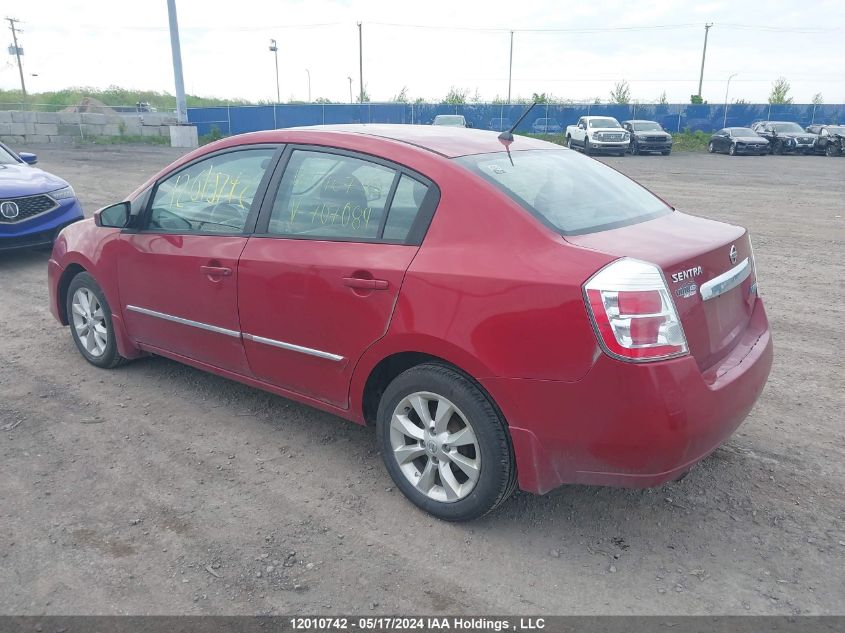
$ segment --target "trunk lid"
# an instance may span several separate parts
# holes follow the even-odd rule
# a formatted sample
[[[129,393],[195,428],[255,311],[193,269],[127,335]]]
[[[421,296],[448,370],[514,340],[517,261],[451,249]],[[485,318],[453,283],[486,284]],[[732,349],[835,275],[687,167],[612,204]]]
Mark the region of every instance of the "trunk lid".
[[[624,227],[578,236],[564,236],[569,243],[619,257],[628,257],[653,263],[662,269],[685,333],[690,353],[696,360],[701,370],[705,370],[726,356],[734,347],[748,325],[756,298],[756,277],[751,247],[747,232],[744,228],[676,212],[655,219]],[[735,261],[730,255],[735,246]],[[701,290],[710,297],[705,299]]]

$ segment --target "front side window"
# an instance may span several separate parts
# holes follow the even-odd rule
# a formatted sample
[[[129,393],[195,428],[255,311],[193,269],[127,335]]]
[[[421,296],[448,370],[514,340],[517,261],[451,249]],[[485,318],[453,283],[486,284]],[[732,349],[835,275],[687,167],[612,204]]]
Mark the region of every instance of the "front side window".
[[[534,150],[511,152],[512,163],[507,153],[501,152],[460,157],[455,160],[493,184],[506,195],[564,235],[576,235],[596,232],[640,222],[673,212],[671,208],[639,184],[600,162],[587,159],[574,151],[560,150]]]
[[[147,229],[155,231],[205,233],[239,233],[243,231],[258,187],[275,153],[274,148],[257,148],[236,151],[213,156],[195,163],[160,182],[154,194]]]
[[[363,159],[331,153],[296,150],[292,154],[278,189],[267,228],[270,234],[320,239],[371,240],[379,238],[393,183],[398,174],[395,170]]]

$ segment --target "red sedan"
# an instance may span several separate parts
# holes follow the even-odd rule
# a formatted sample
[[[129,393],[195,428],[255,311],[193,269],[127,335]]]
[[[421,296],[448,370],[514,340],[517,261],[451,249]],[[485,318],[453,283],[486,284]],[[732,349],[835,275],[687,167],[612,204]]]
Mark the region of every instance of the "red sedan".
[[[506,143],[490,132],[439,127],[370,125],[268,131],[224,139],[188,154],[149,180],[124,201],[64,229],[49,261],[51,308],[88,362],[107,369],[146,354],[157,354],[314,406],[361,424],[373,424],[390,477],[413,503],[442,519],[467,521],[502,504],[515,487],[541,494],[568,482],[643,487],[678,479],[731,435],[760,396],[772,364],[772,343],[763,303],[758,296],[752,245],[746,229],[680,213],[636,183],[599,162],[553,144],[524,137]]]

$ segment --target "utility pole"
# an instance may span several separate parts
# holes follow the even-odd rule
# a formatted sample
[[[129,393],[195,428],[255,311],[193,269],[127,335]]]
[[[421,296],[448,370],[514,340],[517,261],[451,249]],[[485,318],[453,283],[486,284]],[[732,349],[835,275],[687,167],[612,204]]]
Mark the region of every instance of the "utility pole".
[[[709,30],[713,25],[713,23],[705,23],[705,34],[703,50],[698,91],[698,96],[701,97],[702,90],[703,76],[706,54],[707,42],[708,38]]]
[[[362,49],[362,22],[358,22],[357,24],[359,32],[359,68],[360,90],[360,103],[364,103],[364,91],[363,72]]]
[[[349,92],[350,104],[354,103],[352,91],[352,81],[353,81],[351,76],[348,76],[349,86]]]
[[[187,115],[186,100],[182,68],[181,52],[176,11],[175,0],[167,0],[172,55],[175,83],[177,106],[177,121],[179,125],[187,124]]]
[[[511,102],[511,97],[512,75],[513,46],[514,31],[510,31],[510,45],[509,68],[508,93],[508,104],[512,103]]]
[[[280,103],[280,90],[279,81],[278,58],[278,50],[277,43],[275,39],[271,39],[271,44],[269,50],[274,53],[275,59],[275,72],[277,92],[277,103]]]
[[[17,34],[15,23],[19,22],[19,20],[8,17],[4,18],[9,22],[11,31],[13,36],[13,43],[14,53],[16,57],[20,76],[22,94],[23,98],[27,97],[24,78],[24,74],[22,68],[21,56],[23,52],[22,48],[19,47],[16,36]]]

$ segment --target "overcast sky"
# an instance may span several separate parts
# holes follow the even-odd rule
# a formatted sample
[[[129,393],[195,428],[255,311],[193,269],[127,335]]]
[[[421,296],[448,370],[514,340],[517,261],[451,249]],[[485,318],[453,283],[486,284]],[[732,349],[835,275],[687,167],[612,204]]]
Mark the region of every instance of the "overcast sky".
[[[373,101],[389,100],[406,85],[411,98],[441,99],[453,85],[487,100],[508,95],[509,30],[514,29],[513,96],[529,97],[535,91],[575,100],[607,99],[616,80],[629,80],[633,99],[653,103],[664,90],[670,102],[686,102],[697,89],[705,22],[711,22],[702,96],[712,103],[723,103],[727,77],[735,72],[730,98],[765,103],[773,80],[782,75],[791,83],[794,101],[805,104],[819,91],[827,103],[845,103],[845,2],[839,0],[778,1],[774,0],[650,0],[646,3],[623,1],[486,0],[482,2],[454,0],[177,0],[186,91],[206,96],[275,100],[275,72],[269,39],[278,39],[281,100],[308,98],[307,68],[311,76],[311,96],[349,101],[349,76],[358,94],[358,21],[363,22],[364,80]],[[6,13],[21,20],[27,88],[34,92],[73,86],[122,87],[174,92],[166,0],[28,0],[4,5]],[[6,51],[12,35],[6,30],[0,74],[0,88],[19,88],[18,69]]]

